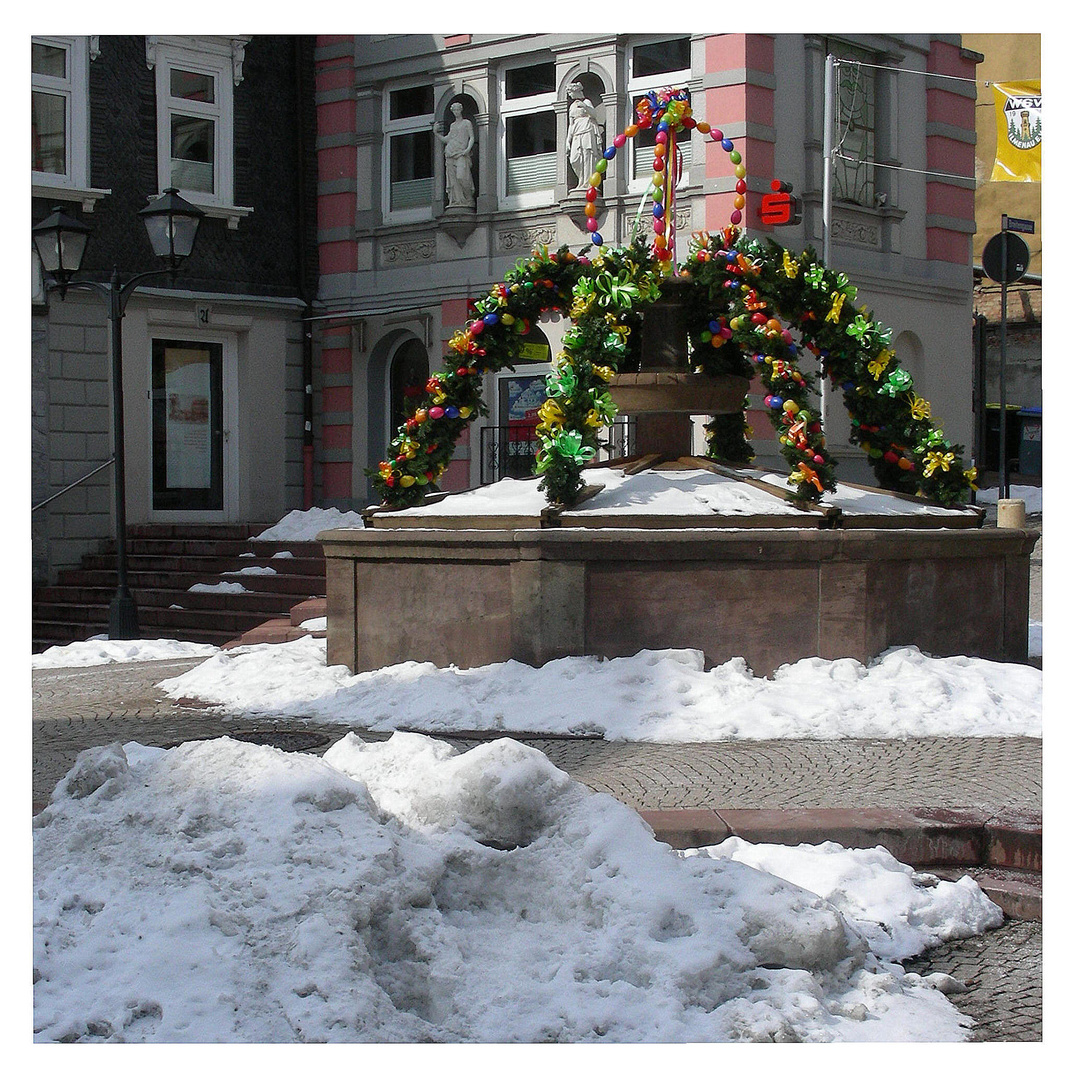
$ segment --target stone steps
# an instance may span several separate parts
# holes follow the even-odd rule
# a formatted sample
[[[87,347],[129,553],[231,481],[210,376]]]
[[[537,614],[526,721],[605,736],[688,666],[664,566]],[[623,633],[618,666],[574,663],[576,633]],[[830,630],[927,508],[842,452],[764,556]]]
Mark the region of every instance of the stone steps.
[[[128,541],[128,584],[137,605],[141,638],[169,638],[223,646],[271,620],[288,620],[290,609],[310,598],[325,595],[325,565],[318,542],[253,541],[249,538],[267,528],[264,524],[198,525],[156,524],[130,527]],[[115,540],[85,557],[80,567],[61,571],[55,584],[34,589],[32,629],[33,651],[107,633],[109,605],[116,591]],[[270,567],[275,573],[243,573],[257,567]],[[243,586],[244,592],[222,590],[223,585]],[[189,591],[202,584],[212,589]]]

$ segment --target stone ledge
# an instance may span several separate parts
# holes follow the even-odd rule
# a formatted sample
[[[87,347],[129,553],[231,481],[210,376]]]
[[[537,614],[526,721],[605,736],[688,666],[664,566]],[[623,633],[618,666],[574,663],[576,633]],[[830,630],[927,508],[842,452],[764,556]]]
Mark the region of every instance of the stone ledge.
[[[733,834],[751,843],[818,844],[829,841],[856,848],[881,846],[907,865],[927,867],[986,867],[991,874],[1039,874],[1042,864],[1042,817],[1021,811],[1005,811],[990,819],[979,811],[942,808],[895,809],[891,808],[818,808],[810,809],[689,809],[639,812],[662,841],[681,848],[717,844]]]

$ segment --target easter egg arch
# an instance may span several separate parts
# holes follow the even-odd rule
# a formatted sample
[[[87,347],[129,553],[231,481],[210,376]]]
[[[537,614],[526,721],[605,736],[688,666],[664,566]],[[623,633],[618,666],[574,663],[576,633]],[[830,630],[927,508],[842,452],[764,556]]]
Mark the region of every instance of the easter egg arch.
[[[601,433],[618,413],[608,385],[617,373],[637,370],[642,363],[641,329],[644,312],[661,296],[661,280],[676,273],[683,281],[682,312],[690,346],[689,367],[708,375],[759,376],[789,474],[793,498],[814,502],[836,487],[836,460],[827,451],[812,378],[799,369],[798,360],[805,349],[842,395],[851,420],[850,441],[866,453],[881,487],[948,505],[967,502],[976,470],[963,468],[964,447],[949,441],[890,347],[890,335],[865,307],[855,307],[856,289],[845,274],[821,266],[812,248],[797,256],[768,238],[752,237],[738,227],[747,189],[739,154],[721,132],[691,117],[686,98],[675,92],[639,102],[637,122],[615,137],[590,179],[585,210],[595,256],[539,246],[470,306],[470,322],[450,338],[444,369],[428,378],[425,401],[401,425],[378,468],[369,472],[385,506],[403,507],[419,503],[441,477],[466,426],[487,411],[482,398],[483,373],[513,368],[526,334],[541,315],[551,310],[572,320],[546,381],[546,399],[538,412],[536,472],[550,504],[571,504],[583,487],[582,468],[598,454]],[[667,137],[673,124],[695,128],[723,145],[736,169],[733,223],[718,233],[695,233],[687,260],[674,267],[675,140]],[[657,127],[652,247],[639,235],[626,247],[606,246],[597,228],[596,205],[608,160],[636,133],[652,124]],[[744,413],[715,416],[706,425],[708,457],[719,462],[746,463],[753,459]]]

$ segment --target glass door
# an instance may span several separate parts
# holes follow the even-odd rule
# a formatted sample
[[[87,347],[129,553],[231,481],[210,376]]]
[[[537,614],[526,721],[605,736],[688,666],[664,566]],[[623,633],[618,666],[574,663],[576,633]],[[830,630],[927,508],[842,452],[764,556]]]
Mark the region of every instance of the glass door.
[[[154,510],[223,511],[223,348],[222,344],[154,339],[152,353],[152,489]]]

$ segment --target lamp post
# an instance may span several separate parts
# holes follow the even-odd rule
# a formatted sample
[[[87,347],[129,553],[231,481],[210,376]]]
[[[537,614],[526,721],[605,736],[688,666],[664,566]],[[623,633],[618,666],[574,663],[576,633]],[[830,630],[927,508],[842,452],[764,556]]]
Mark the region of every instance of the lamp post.
[[[174,281],[179,266],[192,250],[203,211],[181,198],[175,188],[169,188],[138,212],[144,224],[154,253],[166,263],[163,268],[136,274],[123,283],[115,266],[108,284],[91,279],[72,280],[80,269],[92,229],[56,207],[52,214],[32,229],[32,238],[47,278],[45,284],[47,290],[58,289],[62,300],[69,288],[91,289],[104,296],[109,304],[112,371],[115,512],[117,540],[117,592],[110,603],[108,634],[109,639],[131,639],[139,636],[137,606],[128,586],[126,544],[126,507],[122,365],[122,322],[128,301],[136,287],[148,278],[168,273]]]

